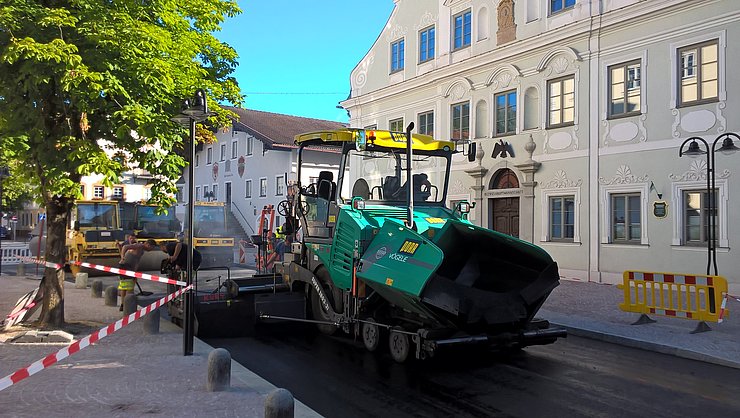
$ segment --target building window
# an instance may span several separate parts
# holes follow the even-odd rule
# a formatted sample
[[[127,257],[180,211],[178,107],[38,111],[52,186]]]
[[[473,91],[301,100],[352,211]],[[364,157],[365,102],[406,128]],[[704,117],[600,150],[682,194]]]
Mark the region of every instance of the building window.
[[[195,167],[198,167],[199,165],[199,154],[196,154],[195,157]]]
[[[246,155],[252,155],[253,153],[253,137],[250,137],[246,139]]]
[[[641,86],[641,65],[639,60],[627,63],[611,66],[608,71],[609,77],[609,116],[626,116],[640,114]]]
[[[471,11],[467,10],[454,16],[453,19],[453,49],[456,50],[469,46],[471,43]]]
[[[568,9],[573,8],[577,0],[550,0],[550,13],[552,14]]]
[[[207,150],[207,164],[212,164],[213,160],[213,151],[211,147],[210,146]]]
[[[434,25],[421,31],[419,35],[419,62],[425,62],[434,59],[435,55],[435,30]]]
[[[684,205],[683,203],[684,217],[683,222],[684,240],[683,245],[706,245],[708,239],[709,227],[707,224],[707,215],[711,216],[714,227],[714,236],[719,237],[718,232],[717,201],[716,197],[719,193],[715,190],[715,201],[710,212],[708,195],[707,191],[684,191],[683,195]]]
[[[203,186],[203,197],[204,199],[208,199],[209,202],[210,200],[210,195],[209,186],[205,185],[207,186]]]
[[[377,130],[377,124],[372,124],[374,125],[371,125],[364,127],[364,130]]]
[[[637,194],[611,194],[611,221],[612,243],[640,243],[641,237],[641,197],[639,193]]]
[[[102,186],[94,186],[93,191],[93,198],[98,199],[100,199],[104,198],[104,187]]]
[[[226,157],[226,151],[227,149],[226,144],[221,144],[220,149],[220,161],[225,161]]]
[[[275,192],[276,196],[282,196],[284,193],[284,176],[281,175],[276,177],[276,187]]]
[[[391,73],[399,71],[404,68],[404,52],[405,54],[404,38],[399,40],[391,44]]]
[[[550,230],[550,241],[562,241],[573,242],[575,225],[575,200],[574,196],[558,196],[549,198]]]
[[[261,178],[260,181],[260,197],[266,197],[267,191],[267,179],[265,178]]]
[[[516,115],[517,103],[516,90],[506,92],[494,95],[495,105],[495,129],[494,136],[501,136],[515,134],[516,132]]]
[[[245,198],[251,198],[252,196],[252,180],[246,180],[245,183]]]
[[[403,132],[404,130],[404,123],[403,118],[398,118],[400,119],[394,119],[389,121],[389,130],[395,132]]]
[[[419,126],[418,131],[421,135],[422,134],[433,136],[434,134],[434,111],[428,111],[430,112],[425,112],[418,115]]]
[[[233,141],[232,143],[231,152],[231,157],[232,159],[236,159],[238,155],[238,143],[237,141]]]
[[[178,186],[176,190],[176,201],[179,203],[184,203],[184,188],[179,186]]]
[[[575,80],[573,75],[566,77],[548,81],[548,128],[553,128],[572,125],[574,124],[575,108]]]
[[[709,42],[695,45],[679,49],[680,64],[679,73],[679,106],[685,106],[714,101],[718,100],[718,42],[716,40]]]
[[[200,201],[201,199],[201,190],[200,186],[197,186],[195,189],[195,201]]]
[[[113,199],[123,199],[124,197],[124,188],[122,187],[115,187],[114,186],[112,195]]]
[[[218,201],[218,185],[216,184],[215,183],[212,187],[212,200],[217,201]]]
[[[86,186],[82,185],[80,187],[80,193],[83,199],[85,199],[86,195],[85,197],[85,187]]]
[[[470,134],[469,120],[470,110],[470,106],[468,102],[451,105],[451,139],[455,140],[468,139]]]

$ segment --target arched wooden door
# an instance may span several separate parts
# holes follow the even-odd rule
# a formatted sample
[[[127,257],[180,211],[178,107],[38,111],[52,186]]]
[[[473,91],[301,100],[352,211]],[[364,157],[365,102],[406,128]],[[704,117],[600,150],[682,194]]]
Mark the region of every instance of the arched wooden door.
[[[496,197],[489,199],[489,228],[502,233],[510,235],[515,237],[519,237],[519,197]],[[516,174],[512,171],[508,169],[502,169],[493,177],[489,185],[489,189],[499,190],[500,189],[518,189],[520,186]]]

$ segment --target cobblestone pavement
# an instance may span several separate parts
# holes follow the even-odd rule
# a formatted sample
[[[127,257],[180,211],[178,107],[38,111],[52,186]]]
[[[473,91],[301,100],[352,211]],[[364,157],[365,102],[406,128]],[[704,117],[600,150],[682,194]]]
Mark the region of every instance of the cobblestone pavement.
[[[0,416],[140,416],[144,415],[171,416],[255,417],[264,415],[264,399],[276,387],[233,361],[231,389],[225,392],[206,392],[207,357],[212,348],[196,338],[193,356],[182,356],[182,330],[163,319],[159,335],[144,335],[140,323],[134,323],[48,368],[0,392]],[[103,299],[92,299],[90,289],[74,289],[74,283],[67,282],[65,288],[65,317],[69,324],[65,329],[80,338],[122,317],[117,307],[105,306]],[[0,378],[63,348],[64,344],[14,344],[3,342],[11,335],[31,328],[13,327],[12,332],[0,331]],[[39,278],[0,276],[0,314],[7,315],[19,297],[38,286]],[[296,416],[310,417],[319,415],[296,400]],[[166,288],[163,284],[147,282],[142,287],[163,296]],[[116,277],[103,278],[105,285],[115,283]]]

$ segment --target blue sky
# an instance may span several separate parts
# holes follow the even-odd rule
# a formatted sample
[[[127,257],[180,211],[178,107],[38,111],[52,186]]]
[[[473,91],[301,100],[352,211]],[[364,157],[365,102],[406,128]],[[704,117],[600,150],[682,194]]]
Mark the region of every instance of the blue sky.
[[[296,0],[238,0],[243,13],[225,22],[216,36],[237,50],[240,65],[234,74],[245,97],[245,108],[343,122],[348,122],[346,111],[336,108],[339,101],[348,97],[350,86],[350,72],[370,48],[386,23],[393,8],[393,0],[322,0],[318,1]],[[299,94],[295,93],[323,93],[319,94]]]

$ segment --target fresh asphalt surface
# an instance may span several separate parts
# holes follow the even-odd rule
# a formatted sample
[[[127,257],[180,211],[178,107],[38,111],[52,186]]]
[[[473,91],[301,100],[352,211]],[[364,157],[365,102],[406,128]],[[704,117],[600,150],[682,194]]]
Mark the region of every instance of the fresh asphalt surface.
[[[235,360],[277,386],[289,389],[294,396],[319,413],[328,417],[408,416],[413,417],[455,416],[568,417],[620,416],[641,417],[709,416],[740,416],[740,374],[734,369],[647,351],[571,336],[552,345],[531,347],[513,354],[465,351],[438,356],[430,361],[413,361],[404,365],[394,363],[387,354],[368,353],[361,344],[344,337],[328,337],[309,330],[305,325],[263,328],[256,337],[205,339],[211,346],[227,348]]]

